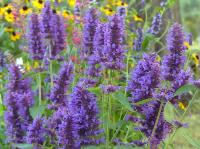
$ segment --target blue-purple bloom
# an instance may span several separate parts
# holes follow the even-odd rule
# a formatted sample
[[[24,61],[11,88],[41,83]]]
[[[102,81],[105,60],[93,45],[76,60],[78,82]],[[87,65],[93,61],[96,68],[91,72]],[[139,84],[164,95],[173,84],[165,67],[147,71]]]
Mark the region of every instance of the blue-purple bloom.
[[[28,35],[29,39],[28,37],[29,45],[29,49],[31,57],[34,60],[42,60],[44,56],[44,47],[42,42],[40,26],[38,18],[38,15],[37,14],[33,14],[30,16],[29,27],[29,33]]]
[[[142,28],[138,28],[136,31],[137,37],[134,41],[133,51],[134,50],[138,51],[142,50],[143,36],[143,32]]]
[[[62,50],[64,50],[66,44],[65,39],[66,34],[65,33],[65,29],[63,20],[62,16],[57,15],[59,14],[54,13],[52,16],[51,21],[51,30],[52,34],[53,46],[51,52],[51,58],[55,58]]]
[[[31,90],[31,83],[29,79],[25,78],[23,80],[19,67],[13,64],[9,67],[10,78],[9,82],[7,85],[7,92],[5,96],[4,103],[7,108],[7,109],[4,116],[6,127],[6,132],[8,139],[7,137],[8,142],[21,143],[23,142],[24,138],[23,138],[28,126],[32,119],[29,112],[29,108],[33,105],[33,93]]]
[[[50,1],[46,1],[44,5],[44,8],[42,9],[41,18],[41,30],[43,37],[43,38],[48,39],[46,38],[51,38],[52,35],[50,34],[52,34],[51,31],[52,22],[51,21],[53,10],[52,12]]]
[[[78,133],[80,137],[81,145],[88,145],[97,144],[101,143],[102,139],[99,138],[99,134],[103,131],[99,128],[100,121],[98,119],[98,113],[99,113],[97,105],[96,97],[95,95],[91,93],[80,84],[75,87],[74,87],[73,91],[71,95],[71,99],[69,103],[69,108],[71,112],[77,114],[78,116],[78,121],[79,129]]]
[[[108,69],[120,70],[124,68],[124,62],[123,64],[124,59],[124,56],[125,52],[123,43],[124,33],[124,17],[119,15],[120,14],[116,14],[110,17],[109,18],[109,22],[105,24],[104,41],[104,47],[103,51],[105,54],[105,58],[104,67]]]
[[[67,89],[69,86],[72,80],[73,76],[73,65],[70,61],[69,63],[64,63],[61,68],[59,73],[54,80],[54,85],[51,91],[50,95],[50,99],[56,104],[61,105],[65,105],[67,101],[66,94]]]
[[[132,96],[131,101],[136,102],[137,102],[144,99],[151,98],[152,98],[153,94],[155,88],[157,88],[160,82],[160,67],[159,62],[156,61],[156,55],[144,55],[142,60],[140,60],[134,70],[132,71],[131,78],[128,84],[128,90],[131,92]]]
[[[94,49],[93,48],[93,44],[95,32],[98,21],[98,16],[97,12],[95,8],[90,8],[87,12],[84,18],[84,23],[83,34],[82,45],[83,43],[83,48],[81,52],[81,55],[83,59],[88,59],[89,56],[93,54]]]
[[[155,35],[159,34],[161,28],[162,22],[162,15],[159,13],[157,13],[154,17],[152,22],[151,27],[149,31],[150,33]]]
[[[34,144],[34,149],[40,149],[40,146],[44,143],[45,139],[45,133],[44,122],[43,118],[37,117],[33,120],[32,124],[30,124],[27,131],[26,140],[27,143]]]
[[[167,46],[170,53],[166,56],[164,56],[162,64],[162,76],[165,80],[170,81],[174,81],[176,78],[177,74],[181,73],[180,72],[183,68],[185,60],[184,53],[185,49],[184,42],[184,35],[183,31],[182,26],[176,23],[170,28],[168,35],[167,36]]]
[[[79,128],[77,120],[78,120],[75,115],[69,112],[64,114],[63,115],[62,120],[60,124],[58,126],[57,135],[58,139],[58,143],[60,147],[60,148],[65,149],[80,149],[80,145],[79,136],[78,132]]]
[[[159,87],[160,83],[160,67],[159,62],[156,61],[156,55],[152,54],[153,55],[144,55],[142,60],[140,60],[135,68],[132,73],[131,78],[128,85],[128,89],[131,93],[132,97],[131,98],[132,103],[136,103],[145,99],[151,98],[155,98],[154,94],[157,88]],[[165,121],[163,116],[164,106],[165,104],[161,105],[161,101],[166,101],[165,99],[157,99],[141,105],[135,105],[134,107],[140,114],[144,115],[144,118],[138,118],[133,116],[129,116],[129,120],[133,121],[140,124],[136,129],[144,133],[149,140],[152,149],[157,147],[160,143],[166,136],[171,130],[171,124]],[[158,122],[157,126],[155,126],[157,116],[159,116]],[[161,107],[161,110],[160,115],[158,115],[160,109]],[[153,131],[154,127],[156,128],[154,133]],[[141,142],[140,139],[139,142]]]

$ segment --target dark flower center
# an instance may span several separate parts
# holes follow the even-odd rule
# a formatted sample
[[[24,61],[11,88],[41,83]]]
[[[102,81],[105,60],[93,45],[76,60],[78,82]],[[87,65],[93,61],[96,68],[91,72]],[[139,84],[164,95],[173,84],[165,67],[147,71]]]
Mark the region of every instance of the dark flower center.
[[[57,13],[55,9],[52,10],[55,15]]]
[[[44,2],[42,0],[38,0],[38,3],[42,4]]]
[[[14,30],[12,33],[13,36],[16,36],[16,34]]]
[[[7,12],[9,14],[13,11],[10,9],[8,9]]]
[[[27,6],[23,6],[23,10],[25,11],[29,9],[28,8]]]

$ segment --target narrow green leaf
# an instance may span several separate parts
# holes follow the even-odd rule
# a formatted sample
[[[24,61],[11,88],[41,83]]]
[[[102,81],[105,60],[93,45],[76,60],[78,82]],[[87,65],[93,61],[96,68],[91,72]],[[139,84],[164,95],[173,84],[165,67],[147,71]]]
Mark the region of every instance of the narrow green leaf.
[[[131,111],[133,111],[133,110],[130,103],[129,102],[126,96],[121,92],[117,92],[113,94],[113,98],[115,99],[123,105],[124,107],[125,108]]]
[[[197,149],[200,149],[200,143],[193,138],[192,137],[189,133],[185,134],[184,132],[183,136],[188,142],[189,143]]]
[[[134,103],[134,105],[142,105],[151,101],[156,100],[153,98],[147,98],[149,99],[145,99],[138,102]]]
[[[14,144],[14,148],[15,147],[22,149],[32,149],[33,147],[33,145],[31,144]]]
[[[190,84],[186,84],[188,85],[185,85],[181,87],[175,92],[174,96],[176,96],[180,95],[184,93],[186,93],[193,90],[197,89],[194,85]]]

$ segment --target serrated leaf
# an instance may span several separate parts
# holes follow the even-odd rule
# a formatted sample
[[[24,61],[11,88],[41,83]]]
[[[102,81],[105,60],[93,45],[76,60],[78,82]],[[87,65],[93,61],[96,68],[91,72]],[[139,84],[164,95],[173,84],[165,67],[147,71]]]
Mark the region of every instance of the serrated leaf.
[[[12,146],[22,149],[32,149],[33,148],[33,144],[15,144]]]
[[[37,116],[41,116],[44,112],[46,108],[46,106],[42,105],[40,106],[35,106],[30,108],[30,110],[29,110],[32,117],[33,118],[35,118]]]
[[[128,99],[124,94],[120,92],[117,92],[113,94],[113,98],[120,102],[123,106],[125,108],[131,111],[133,111],[133,110],[130,103],[129,103]]]
[[[186,93],[193,90],[197,89],[197,87],[195,87],[195,86],[191,84],[186,84],[188,85],[185,85],[181,87],[175,92],[174,96],[176,96],[180,95],[184,93]]]
[[[166,121],[171,122],[175,119],[174,106],[169,102],[167,102],[166,106],[165,104],[164,113],[164,117]]]

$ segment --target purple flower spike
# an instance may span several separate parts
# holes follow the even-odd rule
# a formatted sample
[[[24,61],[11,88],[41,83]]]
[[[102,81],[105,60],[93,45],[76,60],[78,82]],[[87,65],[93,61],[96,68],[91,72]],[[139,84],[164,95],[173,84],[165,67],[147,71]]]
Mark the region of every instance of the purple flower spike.
[[[133,50],[139,51],[142,50],[143,36],[143,32],[142,28],[138,28],[136,31],[137,37],[134,41],[134,45]]]
[[[71,113],[72,114],[68,113],[65,113],[67,114],[63,114],[63,119],[60,125],[58,125],[58,129],[57,133],[58,139],[58,144],[59,144],[61,149],[80,149],[80,145],[79,136],[78,132],[79,128],[77,121],[77,118]]]
[[[109,22],[105,25],[104,44],[104,51],[106,60],[104,63],[105,68],[109,69],[120,70],[124,68],[124,62],[123,64],[125,51],[123,46],[124,30],[124,17],[120,16],[119,14],[115,14],[109,18]]]
[[[4,103],[7,108],[4,116],[6,129],[7,139],[8,142],[18,143],[22,143],[24,140],[24,135],[26,131],[28,126],[32,119],[29,112],[29,108],[33,105],[33,93],[31,90],[31,83],[29,79],[25,78],[23,79],[19,68],[15,65],[10,65],[9,70],[10,75],[9,78],[9,82],[7,85],[7,92],[5,96]]]
[[[51,27],[52,35],[53,45],[52,49],[51,54],[52,57],[50,58],[54,58],[63,50],[64,50],[66,44],[65,40],[65,36],[66,37],[64,24],[62,16],[57,15],[59,14],[54,13],[52,16],[51,21]]]
[[[31,58],[34,60],[42,60],[44,56],[44,47],[42,41],[41,35],[40,26],[38,18],[38,15],[36,14],[32,14],[30,18],[29,25],[29,47]]]
[[[150,30],[150,34],[151,33],[155,35],[159,34],[161,27],[162,21],[162,17],[160,13],[158,13],[154,16]]]
[[[77,114],[78,116],[79,133],[81,144],[82,145],[90,145],[97,144],[101,143],[101,141],[103,140],[99,139],[99,134],[103,131],[99,129],[100,120],[99,122],[98,117],[98,109],[95,95],[86,90],[83,86],[79,85],[73,89],[73,93],[71,95],[71,99],[69,103],[69,107],[71,112]]]
[[[133,71],[131,76],[131,80],[129,81],[128,88],[132,95],[131,101],[136,102],[137,102],[144,99],[150,98],[153,96],[153,92],[155,88],[157,88],[160,82],[160,69],[159,62],[156,61],[156,55],[144,55],[142,60],[139,61],[138,64]]]
[[[54,85],[51,91],[50,95],[50,99],[56,104],[61,105],[65,105],[67,101],[66,97],[66,93],[67,89],[69,86],[72,80],[73,76],[73,66],[71,62],[67,63],[64,63],[60,70],[59,74],[58,75],[54,80]]]
[[[84,22],[83,35],[82,44],[83,42],[83,48],[81,52],[81,55],[83,59],[87,59],[90,55],[92,55],[94,50],[93,48],[93,44],[95,32],[98,21],[98,17],[97,12],[95,8],[90,8],[87,12],[84,18]]]
[[[38,117],[36,117],[33,121],[33,123],[29,125],[27,132],[26,141],[27,143],[34,144],[34,148],[39,148],[37,149],[41,148],[39,146],[43,144],[45,140],[45,135],[44,120],[42,118]]]
[[[184,34],[182,28],[182,26],[176,23],[170,28],[168,35],[167,36],[167,42],[168,50],[171,52],[166,56],[164,56],[162,64],[162,76],[165,80],[170,81],[174,81],[176,78],[177,74],[181,73],[180,72],[183,68],[185,60],[184,51],[185,53],[185,47],[183,43],[184,43]]]
[[[46,1],[44,5],[44,9],[43,7],[41,17],[42,18],[41,23],[41,30],[43,37],[47,39],[47,38],[51,38],[52,34],[51,36],[52,32],[51,34],[51,29],[52,21],[51,23],[52,13],[51,5],[50,1]]]
[[[185,40],[183,29],[181,25],[177,23],[174,23],[172,27],[169,30],[167,37],[167,44],[168,50],[172,53],[182,54],[182,51],[183,53],[185,49],[184,44],[184,38]]]

